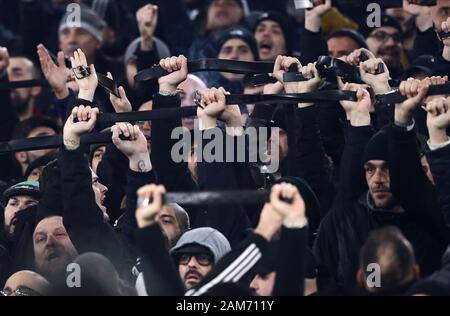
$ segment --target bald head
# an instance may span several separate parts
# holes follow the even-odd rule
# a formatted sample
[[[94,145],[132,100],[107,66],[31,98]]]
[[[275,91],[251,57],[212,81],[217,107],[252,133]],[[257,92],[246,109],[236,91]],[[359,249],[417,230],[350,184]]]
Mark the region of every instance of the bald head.
[[[159,224],[162,230],[162,231],[168,242],[168,247],[170,248],[174,246],[183,233],[189,229],[190,225],[189,217],[186,211],[182,207],[174,203],[170,203],[164,206],[162,210],[157,214],[156,220]]]
[[[360,263],[360,269],[364,274],[364,280],[374,271],[366,268],[371,264],[377,264],[380,268],[381,276],[380,274],[381,288],[367,288],[372,292],[384,292],[393,290],[407,284],[412,281],[417,277],[418,271],[415,260],[414,251],[412,245],[403,235],[398,228],[392,227],[386,227],[372,232],[361,250]]]
[[[198,77],[194,75],[189,74],[186,80],[181,83],[177,88],[183,90],[181,102],[181,106],[190,106],[194,105],[194,95],[195,91],[201,91],[207,88],[204,82]],[[194,129],[194,118],[182,118],[182,125],[190,130]]]
[[[25,270],[14,273],[6,282],[3,291],[8,294],[15,296],[21,293],[28,296],[44,296],[49,294],[51,285],[43,276],[32,271]]]

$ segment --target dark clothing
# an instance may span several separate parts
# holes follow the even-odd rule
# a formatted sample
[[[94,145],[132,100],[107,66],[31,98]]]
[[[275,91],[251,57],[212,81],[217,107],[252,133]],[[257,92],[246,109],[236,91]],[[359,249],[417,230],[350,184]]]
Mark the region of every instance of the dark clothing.
[[[321,224],[314,248],[314,253],[319,266],[319,287],[323,288],[328,277],[335,282],[349,288],[355,284],[358,265],[359,251],[371,231],[377,228],[389,225],[398,226],[414,247],[417,262],[421,267],[421,271],[426,275],[434,271],[439,263],[439,259],[448,240],[448,234],[442,226],[443,220],[439,222],[438,208],[432,187],[426,178],[421,167],[415,143],[414,132],[401,132],[391,126],[389,137],[389,165],[391,191],[405,211],[401,213],[396,213],[388,209],[379,209],[374,206],[371,196],[367,191],[362,165],[362,153],[372,134],[370,126],[356,127],[349,126],[347,133],[347,139],[342,159],[339,191],[335,201],[333,210],[325,217]]]
[[[449,145],[436,150],[431,151],[427,151],[426,155],[434,181],[440,209],[442,212],[445,219],[445,223],[450,227],[450,146]]]
[[[114,265],[121,275],[126,276],[127,273],[131,273],[131,267],[124,267],[123,261],[124,255],[124,250],[111,226],[104,221],[103,213],[96,204],[94,193],[92,187],[92,178],[84,148],[81,147],[73,151],[62,149],[58,158],[61,169],[62,192],[63,208],[63,223],[69,235],[71,240],[79,254],[87,252],[97,252],[107,257]]]
[[[281,231],[281,234],[279,246],[279,256],[277,262],[276,277],[274,287],[272,292],[272,296],[304,296],[304,281],[306,273],[306,263],[307,241],[308,235],[307,228],[295,229],[283,227]]]
[[[437,51],[438,52],[442,50],[442,42],[440,42],[435,31],[433,27],[431,27],[423,32],[417,30],[413,48],[410,52],[411,60],[413,60],[420,56],[425,55],[431,55],[435,56]]]
[[[13,107],[11,99],[9,90],[3,89],[5,90],[0,90],[0,142],[6,142],[11,140],[12,134],[15,127],[19,121],[16,111]],[[12,154],[4,154],[0,156],[0,180],[4,181],[8,181],[14,178],[21,179],[22,174],[22,170],[16,164]],[[8,76],[6,71],[0,75],[0,83],[8,83]]]

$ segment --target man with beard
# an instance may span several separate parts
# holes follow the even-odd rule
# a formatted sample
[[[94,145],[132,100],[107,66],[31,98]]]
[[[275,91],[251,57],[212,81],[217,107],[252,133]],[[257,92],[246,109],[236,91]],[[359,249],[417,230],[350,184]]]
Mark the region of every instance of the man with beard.
[[[29,88],[12,89],[11,94],[12,104],[16,111],[20,121],[22,121],[33,116],[36,112],[35,106],[37,97],[41,94],[42,88],[40,87],[27,87]],[[37,79],[39,78],[39,73],[32,61],[25,57],[16,56],[18,57],[11,57],[9,65],[7,69],[8,73],[8,78],[10,82]]]
[[[382,13],[380,27],[370,27],[366,21],[367,20],[362,21],[360,25],[359,32],[366,37],[367,45],[369,49],[377,58],[381,58],[385,64],[386,64],[393,79],[397,79],[401,77],[403,73],[403,67],[401,63],[401,55],[403,51],[403,38],[401,25],[395,19],[388,15]]]
[[[75,259],[79,255],[73,244],[63,224],[63,218],[60,216],[51,216],[40,221],[36,227],[33,236],[33,245],[36,269],[41,274],[46,277],[51,281],[56,281],[65,272],[67,265]]]
[[[12,259],[16,250],[16,242],[23,231],[23,222],[28,218],[32,218],[35,213],[37,204],[41,196],[39,188],[39,183],[34,181],[26,181],[14,185],[7,189],[3,194],[4,200],[2,204],[4,205],[3,213],[0,217],[0,246],[6,261],[1,263],[0,274],[0,283],[2,284],[10,274]]]
[[[178,267],[180,277],[186,289],[189,289],[198,284],[212,269],[217,262],[227,253],[231,250],[230,244],[224,235],[212,228],[206,227],[201,227],[187,232],[180,238],[175,247],[171,249],[171,253]]]
[[[409,98],[395,107],[395,123],[387,126],[371,138],[372,132],[371,121],[369,113],[371,104],[369,93],[360,88],[357,93],[358,102],[341,102],[350,121],[346,134],[346,141],[341,162],[339,190],[334,202],[334,207],[321,222],[314,248],[314,252],[319,268],[319,289],[337,286],[347,288],[355,286],[359,251],[373,229],[391,225],[398,227],[413,246],[416,254],[416,259],[424,275],[429,274],[439,267],[440,258],[447,243],[449,235],[431,183],[427,178],[420,162],[413,120],[414,111],[421,105],[432,82],[428,79],[423,81],[411,80],[400,83],[400,93]],[[347,84],[343,90],[349,89]]]

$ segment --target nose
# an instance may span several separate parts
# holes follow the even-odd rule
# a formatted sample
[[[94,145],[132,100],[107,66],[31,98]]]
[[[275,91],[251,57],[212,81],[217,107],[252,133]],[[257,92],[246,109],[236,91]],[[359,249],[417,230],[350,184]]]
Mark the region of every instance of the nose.
[[[230,59],[233,60],[238,60],[239,58],[238,54],[237,49],[233,49],[231,56],[230,54]]]
[[[108,188],[104,185],[100,183],[99,182],[100,188],[100,190],[102,194],[106,194],[106,193],[108,190]]]
[[[54,245],[56,240],[54,236],[51,234],[50,233],[47,237],[46,242],[45,246],[46,244],[46,248],[47,247]]]
[[[191,257],[188,263],[188,267],[192,267],[192,268],[196,267],[194,268],[198,267],[198,263],[195,257],[196,256],[191,256]]]
[[[392,36],[389,36],[385,43],[384,42],[385,46],[393,46],[397,45],[397,43],[393,38]]]
[[[377,183],[385,183],[387,179],[386,172],[378,168],[377,168],[375,173],[374,176],[374,182]]]
[[[259,277],[255,276],[250,284],[250,288],[254,290],[255,291],[257,291],[259,287],[258,284],[257,278]]]

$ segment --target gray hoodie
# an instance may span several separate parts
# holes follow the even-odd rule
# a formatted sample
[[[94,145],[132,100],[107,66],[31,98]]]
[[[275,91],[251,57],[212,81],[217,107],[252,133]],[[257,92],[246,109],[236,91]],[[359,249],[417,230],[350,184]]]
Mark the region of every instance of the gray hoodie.
[[[214,256],[214,260],[216,264],[227,252],[231,251],[231,247],[226,237],[221,233],[217,230],[209,227],[201,227],[188,231],[182,235],[175,246],[170,251],[171,255],[185,246],[194,244],[199,245],[205,247],[211,251]]]

